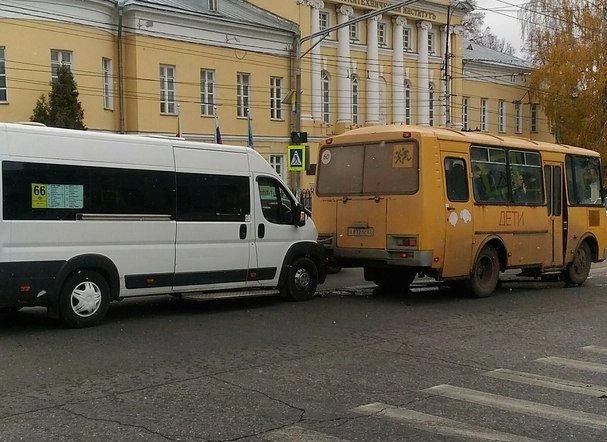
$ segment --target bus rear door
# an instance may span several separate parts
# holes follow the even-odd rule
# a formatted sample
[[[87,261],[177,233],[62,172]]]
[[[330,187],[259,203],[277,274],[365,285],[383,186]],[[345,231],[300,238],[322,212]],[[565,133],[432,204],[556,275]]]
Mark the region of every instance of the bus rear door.
[[[444,192],[445,196],[444,213],[445,221],[444,256],[442,278],[449,277],[466,276],[470,273],[472,254],[473,223],[472,214],[472,193],[468,186],[468,177],[469,173],[466,161],[460,153],[442,152],[442,161],[443,173],[445,180]]]

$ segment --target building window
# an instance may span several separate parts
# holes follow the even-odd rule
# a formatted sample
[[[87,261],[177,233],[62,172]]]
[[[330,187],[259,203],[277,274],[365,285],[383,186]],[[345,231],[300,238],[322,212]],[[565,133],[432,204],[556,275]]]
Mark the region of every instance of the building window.
[[[249,107],[250,91],[250,74],[246,73],[237,73],[237,117],[247,117],[247,108]]]
[[[488,129],[488,99],[486,98],[481,98],[480,105],[480,130],[483,131],[487,131]]]
[[[412,29],[410,28],[404,28],[403,31],[403,49],[406,51],[412,51],[413,47],[412,46]]]
[[[200,72],[200,89],[201,93],[200,97],[201,103],[201,115],[207,116],[211,116],[215,115],[214,109],[215,83],[215,70],[201,69]]]
[[[516,101],[515,106],[515,132],[518,133],[522,133],[522,110],[521,103]]]
[[[538,123],[539,109],[539,105],[537,104],[532,104],[531,107],[531,132],[537,133],[538,131]]]
[[[278,77],[270,77],[270,119],[282,119],[282,78]]]
[[[428,53],[431,54],[435,54],[436,49],[435,46],[435,35],[433,32],[429,32],[428,35]]]
[[[104,58],[102,59],[103,81],[103,96],[104,108],[109,110],[113,110],[113,75],[112,60],[110,59]]]
[[[429,124],[430,126],[434,126],[434,98],[435,94],[434,85],[435,84],[431,83],[429,85],[429,98],[428,96],[429,101],[428,110],[429,120]]]
[[[218,0],[209,0],[209,10],[212,11],[218,11]]]
[[[468,97],[463,97],[462,100],[462,126],[463,130],[470,130],[470,98]]]
[[[387,44],[386,23],[382,22],[378,22],[377,28],[378,40],[378,45],[381,46],[386,46]]]
[[[506,104],[504,100],[499,100],[498,103],[498,132],[506,132]]]
[[[359,40],[359,23],[353,23],[349,25],[349,29],[350,41],[354,42],[358,42]]]
[[[160,112],[163,114],[176,114],[175,99],[175,66],[165,65],[160,65]]]
[[[57,78],[57,71],[59,66],[63,65],[67,66],[72,71],[72,52],[63,50],[57,50],[51,49],[51,80],[56,82]]]
[[[322,114],[323,122],[329,124],[330,122],[330,82],[329,75],[327,71],[322,71],[321,76],[321,83],[322,105]]]
[[[284,155],[270,155],[269,159],[269,163],[271,166],[280,177],[284,179],[285,178],[284,173]]]
[[[357,76],[353,75],[351,79],[351,91],[352,113],[352,120],[353,124],[359,124],[359,81]]]
[[[7,92],[6,73],[5,62],[6,64],[5,55],[5,47],[0,47],[0,102],[7,102]]]
[[[330,27],[330,17],[328,12],[326,11],[321,10],[320,12],[319,10],[319,30],[322,31]],[[330,38],[330,32],[327,37]]]
[[[412,124],[412,86],[410,80],[405,80],[404,86],[405,112],[405,124]]]

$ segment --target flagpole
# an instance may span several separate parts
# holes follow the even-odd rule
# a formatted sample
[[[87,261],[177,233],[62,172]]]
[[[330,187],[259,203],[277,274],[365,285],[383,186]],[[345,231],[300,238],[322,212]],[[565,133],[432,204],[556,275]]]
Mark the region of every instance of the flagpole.
[[[214,105],[214,109],[215,129],[214,137],[216,145],[217,144],[222,144],[222,139],[219,124],[217,112],[217,107],[218,106]]]
[[[177,133],[177,137],[182,137],[182,133],[181,118],[180,104],[178,102],[177,106],[178,128]]]
[[[254,148],[253,143],[253,136],[251,118],[250,111],[250,107],[245,110],[247,111],[248,125],[248,147],[252,149]]]

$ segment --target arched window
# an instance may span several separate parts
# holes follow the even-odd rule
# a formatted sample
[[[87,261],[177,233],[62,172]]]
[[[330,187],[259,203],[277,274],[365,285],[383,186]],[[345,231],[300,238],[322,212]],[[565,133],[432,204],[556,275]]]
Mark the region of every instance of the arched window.
[[[412,86],[410,80],[405,80],[404,87],[404,95],[405,117],[405,124],[412,124]]]
[[[330,123],[330,82],[329,73],[323,70],[321,73],[321,82],[322,104],[322,118],[324,123]]]
[[[387,90],[387,83],[384,77],[380,77],[378,81],[379,81],[379,124],[386,124],[388,115],[387,116],[388,111]]]
[[[429,83],[429,103],[428,110],[429,120],[429,124],[430,126],[434,126],[434,102],[435,92],[434,85],[433,83]]]
[[[359,124],[360,119],[359,118],[359,83],[358,76],[352,74],[351,81],[351,92],[352,114],[352,124]]]

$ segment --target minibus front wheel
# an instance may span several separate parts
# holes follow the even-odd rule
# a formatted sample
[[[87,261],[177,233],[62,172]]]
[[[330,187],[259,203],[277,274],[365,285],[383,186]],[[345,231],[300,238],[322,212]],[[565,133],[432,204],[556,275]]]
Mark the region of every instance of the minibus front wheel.
[[[110,291],[109,286],[105,278],[95,271],[82,269],[73,273],[66,279],[61,292],[59,302],[59,310],[61,319],[64,324],[69,327],[78,328],[89,327],[97,324],[106,315],[110,301]]]
[[[289,300],[296,301],[303,301],[311,299],[314,295],[319,281],[318,271],[315,262],[306,257],[299,257],[293,262],[288,271],[284,294]]]

